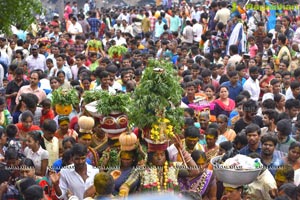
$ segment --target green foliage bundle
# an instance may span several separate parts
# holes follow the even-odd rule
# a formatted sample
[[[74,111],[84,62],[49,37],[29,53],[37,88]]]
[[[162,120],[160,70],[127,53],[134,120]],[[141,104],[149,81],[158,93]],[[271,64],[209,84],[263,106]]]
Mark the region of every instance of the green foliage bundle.
[[[99,95],[99,100],[98,100],[96,108],[97,108],[97,111],[103,115],[109,115],[110,113],[116,111],[114,112],[128,113],[128,106],[129,106],[131,101],[130,96],[129,94],[119,93],[115,95],[112,95],[107,92],[108,91],[104,91],[100,90],[102,91],[98,94],[96,95]]]
[[[66,106],[67,105],[74,105],[74,106],[78,104],[79,102],[78,94],[76,90],[74,89],[69,90],[61,88],[58,88],[52,92],[52,104],[55,105],[57,104]]]
[[[180,133],[183,122],[183,110],[177,106],[180,105],[183,91],[179,83],[178,78],[174,74],[173,64],[167,61],[163,60],[158,60],[150,59],[146,68],[139,86],[135,89],[132,106],[130,110],[131,111],[129,117],[130,121],[136,126],[140,128],[149,128],[152,124],[157,123],[159,118],[165,118],[169,119],[171,124],[174,128],[174,133]]]
[[[128,49],[122,45],[114,45],[116,46],[111,46],[108,51],[109,56],[112,58],[115,56],[120,56],[124,54],[128,51]]]
[[[109,169],[109,168],[114,169],[116,169],[119,165],[120,167],[119,155],[119,151],[117,149],[113,148],[111,149],[107,150],[106,149],[103,153],[102,157],[99,159],[98,166],[103,167]],[[109,158],[109,159],[106,165],[103,165],[103,163],[105,159],[105,158]]]
[[[83,99],[86,104],[88,104],[95,101],[98,101],[101,97],[102,90],[92,90],[88,91],[85,91],[83,95]]]

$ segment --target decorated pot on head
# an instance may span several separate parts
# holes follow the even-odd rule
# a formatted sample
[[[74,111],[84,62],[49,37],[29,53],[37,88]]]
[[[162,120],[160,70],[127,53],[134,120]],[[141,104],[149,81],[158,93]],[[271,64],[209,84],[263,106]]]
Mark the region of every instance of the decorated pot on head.
[[[90,103],[85,106],[89,113],[95,117],[99,118],[102,130],[107,134],[108,138],[114,139],[118,139],[121,133],[125,132],[127,128],[128,124],[128,117],[126,113],[128,112],[128,107],[130,103],[130,98],[129,94],[120,93],[113,95],[106,91],[96,91],[97,95],[97,100]]]
[[[78,119],[79,131],[78,135],[80,140],[86,144],[90,143],[90,142],[92,139],[93,130],[95,123],[95,122],[93,118],[94,117],[82,116]],[[93,166],[95,166],[98,164],[99,158],[98,154],[94,149],[89,146],[88,147],[88,152],[87,156],[91,161]]]
[[[107,132],[108,137],[114,139],[114,138],[118,138],[122,132],[126,131],[128,124],[128,116],[125,114],[120,112],[114,111],[112,112],[106,116],[104,116],[100,117],[101,130],[102,129],[106,134]]]
[[[75,89],[67,90],[62,88],[58,88],[52,92],[52,104],[54,105],[56,113],[59,115],[68,115],[72,112],[73,108],[72,105],[76,106],[79,102],[78,94],[76,90]]]
[[[123,132],[119,137],[120,147],[121,145],[121,151],[131,151],[135,149],[138,141],[137,136],[132,132]]]
[[[151,151],[156,149],[161,150],[165,150],[167,147],[170,139],[171,139],[175,136],[173,131],[173,127],[170,122],[171,121],[166,118],[159,118],[157,122],[153,124],[152,124],[151,128],[148,127],[143,129],[142,134],[143,132],[143,136],[148,145],[148,151]]]
[[[79,131],[81,133],[93,135],[92,134],[95,123],[94,119],[92,117],[82,116],[78,119]]]
[[[183,91],[175,74],[172,63],[164,60],[160,60],[150,59],[146,67],[139,85],[134,91],[133,100],[133,105],[130,111],[130,122],[136,126],[143,130],[143,136],[150,149],[155,145],[159,145],[163,149],[171,138],[172,139],[176,135],[173,133],[180,133],[183,122],[183,109],[179,108]]]

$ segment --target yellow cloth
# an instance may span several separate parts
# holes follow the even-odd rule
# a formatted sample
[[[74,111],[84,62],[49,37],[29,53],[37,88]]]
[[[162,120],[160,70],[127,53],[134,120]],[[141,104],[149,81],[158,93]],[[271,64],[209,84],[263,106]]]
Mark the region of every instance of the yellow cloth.
[[[277,60],[275,67],[275,71],[278,71],[279,69],[279,65],[278,61],[280,62],[281,59],[289,61],[290,65],[289,64],[288,69],[290,72],[290,67],[292,59],[290,52],[287,46],[282,46],[279,51],[278,53]]]
[[[130,188],[125,184],[124,184],[120,187],[119,192],[119,196],[122,197],[127,197],[129,193]]]
[[[52,141],[49,141],[44,138],[44,141],[46,149],[49,153],[48,165],[51,166],[52,166],[55,161],[59,159],[59,141],[57,137],[53,137]]]
[[[83,135],[82,134],[81,139],[91,140],[92,138],[92,134],[88,133]]]
[[[69,123],[69,121],[68,120],[64,120],[60,122],[59,125],[68,125]]]

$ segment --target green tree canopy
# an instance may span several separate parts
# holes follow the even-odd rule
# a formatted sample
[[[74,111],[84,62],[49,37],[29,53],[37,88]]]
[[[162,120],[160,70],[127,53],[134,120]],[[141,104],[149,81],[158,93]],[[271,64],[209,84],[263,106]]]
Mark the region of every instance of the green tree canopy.
[[[20,29],[25,30],[29,27],[32,22],[34,22],[36,13],[37,14],[41,14],[42,12],[42,4],[40,0],[0,0],[1,15],[0,16],[0,30],[2,33],[9,34],[11,33],[11,25],[18,26]]]

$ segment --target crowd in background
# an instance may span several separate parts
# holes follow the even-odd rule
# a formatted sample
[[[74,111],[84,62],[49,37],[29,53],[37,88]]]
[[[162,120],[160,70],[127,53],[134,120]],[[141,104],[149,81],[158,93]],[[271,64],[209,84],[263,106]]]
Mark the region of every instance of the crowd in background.
[[[76,2],[66,2],[63,19],[56,14],[50,22],[36,20],[28,30],[20,30],[18,26],[12,28],[13,35],[0,37],[0,126],[0,193],[1,199],[82,199],[87,196],[96,199],[111,199],[120,196],[141,192],[138,178],[132,170],[138,165],[134,152],[123,152],[118,149],[121,170],[124,174],[121,179],[114,179],[109,170],[98,169],[99,163],[107,161],[103,152],[116,146],[101,129],[99,124],[96,120],[91,138],[80,132],[77,122],[81,116],[89,116],[83,101],[76,105],[69,116],[58,116],[52,105],[52,92],[60,88],[69,89],[76,88],[79,100],[87,91],[106,90],[112,95],[116,93],[131,93],[138,87],[150,58],[168,60],[173,64],[176,75],[184,91],[182,95],[182,104],[184,108],[185,126],[182,132],[182,145],[175,141],[175,146],[186,150],[183,156],[198,166],[200,172],[190,171],[192,178],[178,179],[180,183],[181,195],[194,199],[279,199],[300,199],[300,70],[299,66],[300,50],[300,18],[297,14],[298,10],[280,10],[276,11],[247,10],[224,1],[206,1],[202,4],[195,4],[184,1],[174,2],[165,0],[156,2],[157,6],[96,8],[94,1],[87,1],[82,8],[78,8]],[[213,174],[210,160],[218,155],[234,156],[238,153],[260,159],[265,167],[257,179],[246,187],[241,185],[234,186],[222,184]],[[170,145],[161,155],[153,151],[143,158],[153,163],[169,161],[175,162],[181,160],[174,151],[174,146]],[[210,109],[199,113],[190,107],[198,98],[210,104]],[[113,46],[124,46],[128,51],[120,57],[112,57],[108,50]],[[205,173],[205,187],[199,183]],[[141,144],[146,143],[139,135]],[[254,5],[260,2],[248,2]],[[67,168],[59,172],[63,166]]]

